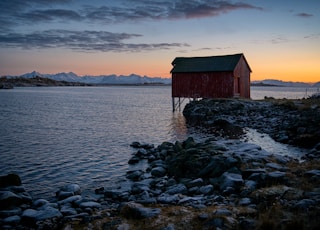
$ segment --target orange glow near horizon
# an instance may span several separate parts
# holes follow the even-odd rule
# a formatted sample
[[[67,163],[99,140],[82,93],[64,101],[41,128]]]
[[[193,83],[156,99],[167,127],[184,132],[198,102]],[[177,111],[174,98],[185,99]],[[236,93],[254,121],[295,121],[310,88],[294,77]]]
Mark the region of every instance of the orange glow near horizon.
[[[143,76],[154,77],[171,78],[170,71],[172,67],[171,63],[175,56],[191,56],[168,53],[164,52],[156,55],[149,53],[137,54],[133,53],[126,55],[115,53],[107,55],[103,54],[92,54],[79,53],[76,57],[72,54],[67,54],[56,52],[51,56],[52,52],[48,53],[44,52],[33,53],[30,51],[19,52],[19,56],[13,56],[9,51],[7,57],[2,63],[7,66],[7,72],[0,73],[2,76],[9,75],[15,75],[17,76],[34,71],[44,74],[53,74],[63,72],[73,72],[79,76],[90,75],[94,76],[115,74],[118,75],[126,75],[135,74]],[[314,57],[302,57],[298,59],[297,57],[270,56],[260,56],[253,53],[244,54],[252,70],[251,77],[251,81],[271,79],[286,81],[315,83],[320,81],[320,69],[318,64],[320,58]],[[23,63],[8,69],[10,63]],[[206,53],[198,56],[208,56]],[[31,70],[29,66],[33,66]],[[36,63],[34,60],[38,60]]]

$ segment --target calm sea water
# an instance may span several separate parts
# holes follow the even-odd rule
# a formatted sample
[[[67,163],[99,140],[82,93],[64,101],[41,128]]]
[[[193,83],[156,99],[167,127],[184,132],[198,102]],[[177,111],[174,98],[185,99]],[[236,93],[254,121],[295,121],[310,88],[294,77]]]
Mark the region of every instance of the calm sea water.
[[[125,179],[124,174],[129,168],[127,162],[134,150],[129,147],[130,143],[136,141],[158,145],[164,141],[170,141],[183,140],[190,135],[199,140],[208,136],[204,133],[199,133],[186,127],[184,118],[180,112],[172,113],[171,96],[171,90],[169,86],[136,87],[132,86],[117,86],[113,87],[42,87],[18,88],[0,91],[0,163],[1,175],[13,172],[19,174],[27,190],[35,197],[51,197],[57,189],[67,183],[77,183],[85,190],[93,190],[99,187],[113,187]],[[265,96],[284,97],[284,91],[279,89],[255,87],[251,91],[253,99],[260,99]],[[304,97],[305,89],[291,91],[287,88],[286,97],[293,98]],[[265,139],[261,141],[265,148],[274,148],[274,144],[271,139],[266,145]],[[253,134],[248,138],[253,142],[259,142],[260,134]],[[284,153],[291,152],[290,147],[282,146]],[[258,137],[255,141],[254,135]]]

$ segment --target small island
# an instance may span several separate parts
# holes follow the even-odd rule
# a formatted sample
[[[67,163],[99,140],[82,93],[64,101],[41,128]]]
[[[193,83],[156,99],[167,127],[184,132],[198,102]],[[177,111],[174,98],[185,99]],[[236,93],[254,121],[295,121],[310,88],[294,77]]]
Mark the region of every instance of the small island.
[[[13,78],[1,77],[0,80],[0,89],[11,89],[15,87],[39,87],[60,86],[91,86],[91,84],[77,82],[59,81],[47,78],[40,77],[38,76],[34,76],[36,77],[29,78],[25,78],[21,77]]]

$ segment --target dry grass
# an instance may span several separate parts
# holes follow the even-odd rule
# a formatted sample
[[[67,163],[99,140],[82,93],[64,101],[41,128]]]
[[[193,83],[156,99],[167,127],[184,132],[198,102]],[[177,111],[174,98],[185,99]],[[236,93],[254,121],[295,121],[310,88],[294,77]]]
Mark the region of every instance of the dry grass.
[[[265,101],[269,101],[273,103],[275,105],[282,106],[288,109],[295,110],[307,110],[315,108],[320,108],[320,98],[316,98],[298,99],[285,99],[287,98],[281,99],[276,99],[267,97],[266,96]]]

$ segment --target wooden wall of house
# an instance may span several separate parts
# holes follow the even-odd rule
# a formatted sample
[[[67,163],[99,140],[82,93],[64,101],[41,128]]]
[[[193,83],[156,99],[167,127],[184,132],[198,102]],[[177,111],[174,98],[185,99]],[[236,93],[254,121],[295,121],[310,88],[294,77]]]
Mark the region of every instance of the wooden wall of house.
[[[201,73],[172,73],[172,97],[198,98],[229,98],[234,96],[234,77],[233,72],[205,72]]]
[[[250,70],[248,66],[246,61],[245,61],[243,56],[242,56],[239,61],[234,71],[234,74],[235,78],[239,76],[240,78],[240,97],[245,98],[250,98]]]

